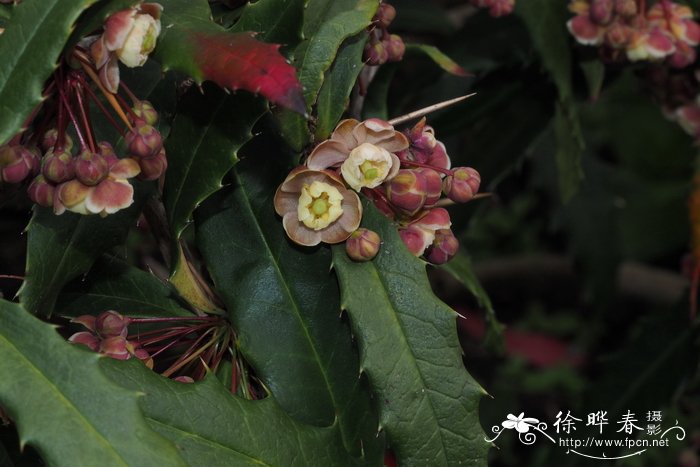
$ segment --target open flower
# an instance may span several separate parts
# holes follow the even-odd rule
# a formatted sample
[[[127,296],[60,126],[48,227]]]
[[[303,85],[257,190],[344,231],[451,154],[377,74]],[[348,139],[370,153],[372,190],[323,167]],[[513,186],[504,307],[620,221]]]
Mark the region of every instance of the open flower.
[[[275,210],[283,219],[283,226],[290,239],[299,245],[314,246],[321,242],[332,244],[341,242],[348,238],[359,226],[362,215],[362,206],[356,193],[347,188],[334,172],[313,170],[303,166],[294,169],[277,189],[274,199]]]
[[[399,170],[400,162],[395,153],[407,149],[409,142],[405,135],[395,130],[391,124],[379,119],[369,119],[362,122],[352,119],[341,121],[329,139],[319,144],[309,156],[306,162],[307,167],[313,170],[323,170],[331,168],[339,168],[344,179],[352,188],[358,191],[363,187],[375,188],[386,180],[393,178]]]
[[[59,185],[56,189],[53,205],[55,214],[61,214],[67,210],[81,214],[99,214],[103,216],[114,213],[129,206],[133,203],[133,188],[128,179],[138,175],[140,171],[138,163],[134,159],[127,158],[116,161],[110,168],[107,177],[93,186],[86,185],[76,178]]]

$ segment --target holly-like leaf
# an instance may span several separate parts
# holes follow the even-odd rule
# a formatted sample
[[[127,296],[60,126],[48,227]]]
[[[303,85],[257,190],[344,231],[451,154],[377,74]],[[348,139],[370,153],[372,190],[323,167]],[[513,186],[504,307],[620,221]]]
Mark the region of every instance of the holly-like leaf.
[[[163,199],[173,237],[177,239],[187,225],[195,208],[207,197],[221,188],[221,180],[237,161],[236,152],[252,137],[251,128],[267,108],[262,99],[244,94],[232,96],[213,86],[205,86],[203,94],[194,89],[182,101],[169,137],[165,143],[169,164],[163,191]]]
[[[183,306],[173,289],[151,274],[129,265],[114,257],[103,256],[93,267],[85,278],[75,280],[62,291],[57,300],[56,313],[65,316],[75,316],[111,310],[115,310],[124,315],[131,316],[187,316],[193,314]]]
[[[23,2],[13,8],[12,18],[0,38],[0,122],[0,143],[4,142],[18,131],[32,111],[40,102],[44,83],[54,69],[61,52],[71,33],[71,27],[82,11],[96,0],[44,0]]]
[[[136,362],[120,362],[105,359],[101,364],[111,378],[130,389],[147,394],[139,401],[145,417],[153,429],[176,444],[190,467],[231,466],[345,466],[358,464],[344,450],[337,423],[331,427],[320,428],[302,424],[289,417],[272,397],[258,401],[248,401],[232,395],[212,376],[193,384],[178,383],[159,376],[147,370]]]
[[[23,306],[32,313],[48,316],[52,314],[57,296],[65,284],[87,272],[98,257],[113,247],[123,243],[130,228],[135,224],[144,202],[150,194],[152,187],[141,184],[135,184],[135,203],[129,208],[103,218],[97,215],[87,216],[67,212],[59,216],[54,215],[51,209],[36,207],[31,221],[28,227],[28,241],[25,280],[19,293]]]
[[[302,28],[305,4],[305,0],[259,0],[254,3],[248,3],[244,8],[240,18],[230,30],[236,32],[253,31],[258,32],[258,38],[267,42],[281,44],[285,48],[294,48],[302,39]]]
[[[230,90],[244,89],[253,93],[259,93],[272,102],[300,113],[305,113],[300,83],[297,79],[295,70],[278,51],[280,45],[268,44],[256,40],[251,33],[231,33],[210,20],[211,13],[206,0],[161,0],[164,10],[161,20],[163,27],[154,56],[165,69],[174,69],[186,73],[197,81],[210,80]]]
[[[138,393],[118,386],[104,375],[98,365],[99,355],[79,348],[63,340],[50,325],[42,322],[15,304],[0,300],[0,394],[3,407],[16,424],[21,442],[30,444],[38,450],[48,465],[61,466],[96,465],[104,466],[153,465],[182,466],[186,465],[172,444],[149,428],[137,405]]]
[[[409,53],[417,53],[425,55],[441,68],[447,72],[454,75],[464,77],[469,76],[469,73],[447,55],[434,46],[423,44],[406,44],[406,51]]]
[[[336,282],[330,273],[330,253],[326,248],[304,249],[294,246],[286,237],[279,218],[275,214],[272,199],[275,187],[284,179],[282,155],[274,150],[248,146],[247,153],[265,152],[265,157],[246,158],[236,167],[235,186],[221,191],[195,212],[197,242],[219,293],[228,310],[228,314],[238,333],[240,350],[281,406],[296,419],[318,426],[331,426],[336,418],[347,450],[355,457],[371,465],[380,463],[383,449],[383,436],[377,436],[377,421],[365,379],[359,377],[358,359],[352,345],[349,327],[339,319],[339,295]]]
[[[403,244],[394,226],[369,203],[365,202],[364,226],[377,232],[383,241],[379,255],[372,262],[356,263],[349,259],[343,245],[333,246],[333,263],[341,285],[341,305],[349,314],[352,327],[360,348],[361,363],[380,402],[380,424],[387,433],[389,442],[396,454],[399,465],[426,465],[435,466],[464,464],[485,466],[488,444],[484,440],[478,414],[479,399],[486,393],[464,369],[455,323],[456,313],[433,295],[425,270],[425,264],[413,256]]]

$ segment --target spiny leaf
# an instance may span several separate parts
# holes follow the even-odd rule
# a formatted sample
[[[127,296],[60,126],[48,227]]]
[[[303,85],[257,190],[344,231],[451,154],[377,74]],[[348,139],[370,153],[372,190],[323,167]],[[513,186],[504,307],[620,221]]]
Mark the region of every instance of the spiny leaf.
[[[35,207],[34,214],[28,228],[28,241],[25,280],[19,293],[23,306],[32,313],[48,316],[52,314],[56,298],[64,285],[89,270],[96,259],[111,248],[124,242],[129,229],[135,224],[143,204],[151,192],[152,186],[135,182],[135,202],[131,207],[103,218],[96,215],[87,216],[67,212],[59,216],[53,214],[50,208]]]
[[[300,84],[296,77],[295,70],[278,51],[280,45],[268,44],[256,40],[251,33],[230,33],[210,20],[210,11],[206,0],[161,0],[164,7],[162,20],[163,31],[153,56],[163,65],[164,69],[175,69],[188,74],[197,81],[211,80],[223,87],[233,90],[242,89],[265,96],[270,101],[300,113],[305,113]]]
[[[105,359],[102,366],[111,378],[130,389],[142,392],[146,394],[140,401],[144,415],[152,428],[176,444],[190,467],[231,466],[345,466],[358,464],[344,451],[337,424],[330,427],[320,428],[302,424],[289,417],[272,397],[257,401],[248,401],[232,395],[212,376],[193,384],[178,383],[159,376],[147,370],[136,362],[119,362]]]
[[[197,240],[218,292],[227,307],[229,316],[239,334],[239,349],[282,407],[298,420],[319,426],[330,426],[337,417],[346,448],[353,455],[371,465],[381,461],[383,437],[377,435],[377,422],[364,378],[360,378],[358,360],[352,346],[349,327],[339,319],[339,305],[337,285],[329,272],[331,256],[326,248],[300,249],[290,243],[274,210],[272,199],[275,187],[284,179],[283,154],[276,153],[272,142],[272,148],[249,146],[246,150],[252,153],[263,152],[266,157],[244,159],[236,168],[235,187],[223,190],[209,200],[195,214]],[[270,358],[271,348],[276,358]]]
[[[249,3],[245,6],[238,22],[231,28],[232,32],[254,31],[259,33],[257,37],[267,42],[281,44],[286,48],[294,48],[302,39],[302,30],[305,0],[259,0],[254,3]]]
[[[56,313],[65,316],[76,316],[84,314],[92,314],[108,310],[115,310],[124,315],[133,316],[187,316],[193,314],[185,308],[172,289],[151,274],[129,265],[114,257],[104,256],[93,267],[85,278],[75,280],[62,291],[57,300]]]
[[[13,8],[12,21],[8,22],[7,27],[0,37],[0,95],[0,144],[5,142],[20,129],[24,121],[40,102],[44,83],[53,70],[63,48],[69,37],[72,25],[83,10],[96,0],[44,0],[23,2]]]
[[[406,52],[421,53],[427,56],[441,68],[447,72],[454,75],[464,77],[469,76],[469,73],[453,60],[437,48],[438,47],[422,44],[406,44]]]
[[[43,323],[15,304],[0,300],[0,393],[0,402],[17,426],[21,442],[33,445],[49,465],[60,466],[96,465],[103,466],[154,465],[186,466],[172,444],[149,428],[142,416],[137,405],[138,392],[123,389],[104,376],[98,365],[99,355],[78,348],[64,341],[50,325]]]
[[[165,143],[169,164],[163,191],[163,199],[173,238],[178,239],[191,217],[193,210],[207,197],[221,188],[221,180],[237,161],[237,151],[252,137],[251,128],[266,110],[266,106],[262,100],[249,95],[240,95],[230,96],[214,86],[205,86],[203,95],[194,89],[183,100],[173,124],[170,136]]]
[[[379,233],[383,241],[380,252],[372,262],[356,263],[348,258],[343,245],[333,246],[333,261],[341,286],[342,305],[348,312],[360,348],[362,368],[367,374],[380,402],[380,422],[387,435],[401,466],[424,465],[436,466],[463,463],[471,465],[485,465],[488,446],[484,441],[478,414],[479,398],[486,393],[464,369],[456,329],[456,313],[434,296],[427,279],[425,265],[408,251],[397,234],[396,227],[383,217],[371,203],[365,202],[364,226]]]

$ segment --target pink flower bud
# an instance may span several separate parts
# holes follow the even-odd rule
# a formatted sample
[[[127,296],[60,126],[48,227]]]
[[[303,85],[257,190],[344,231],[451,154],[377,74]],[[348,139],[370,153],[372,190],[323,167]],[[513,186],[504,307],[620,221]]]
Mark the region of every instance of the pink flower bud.
[[[68,150],[64,149],[64,150],[59,149],[55,151],[51,150],[47,152],[43,160],[42,169],[42,173],[47,180],[56,183],[61,183],[73,179],[75,174],[73,157]]]
[[[95,323],[95,331],[100,335],[106,337],[119,336],[126,337],[128,333],[127,327],[131,321],[130,318],[124,316],[115,311],[106,311],[97,316]]]
[[[388,200],[396,207],[410,214],[418,212],[425,204],[428,194],[428,183],[424,174],[412,169],[401,169],[398,173],[386,186],[386,192]]]
[[[435,137],[433,127],[426,125],[426,118],[424,117],[407,132],[412,148],[422,150],[429,154],[435,147],[437,143]],[[426,161],[418,161],[422,163]]]
[[[154,126],[158,121],[159,117],[158,113],[150,102],[146,101],[139,101],[134,104],[133,111],[137,116],[148,124]]]
[[[433,243],[425,252],[425,258],[430,262],[437,265],[443,264],[449,261],[457,252],[459,248],[459,243],[453,233],[450,229],[441,229],[436,231]]]
[[[427,207],[433,206],[440,198],[442,194],[442,178],[440,173],[432,169],[424,168],[417,168],[416,171],[424,175],[426,182],[426,191],[427,195],[425,205]]]
[[[133,347],[132,354],[134,356],[143,362],[148,369],[153,369],[154,363],[153,359],[148,352],[144,349],[140,348],[136,348],[134,342],[128,342],[129,347]]]
[[[366,45],[364,51],[364,59],[367,64],[371,66],[376,66],[381,65],[387,62],[389,55],[388,51],[384,45],[381,41],[374,41],[370,40]]]
[[[96,185],[107,177],[109,170],[109,165],[106,159],[101,155],[97,153],[93,153],[86,148],[78,157],[74,162],[75,172],[76,178],[85,185],[92,186]]]
[[[71,323],[75,323],[81,325],[87,329],[93,332],[95,331],[95,327],[96,317],[92,315],[82,315],[71,319]]]
[[[41,143],[41,149],[46,152],[55,147],[58,137],[58,129],[51,129],[45,133]],[[73,147],[73,142],[71,138],[68,134],[65,134],[64,147],[67,151],[71,151]]]
[[[395,34],[391,34],[387,40],[382,42],[387,52],[387,61],[392,62],[396,62],[402,60],[406,48],[404,43],[401,37]]]
[[[99,352],[112,358],[120,360],[126,360],[130,358],[131,354],[129,351],[129,346],[127,340],[121,336],[114,336],[103,339],[100,344]]]
[[[20,183],[30,175],[34,163],[30,153],[22,147],[18,145],[12,146],[4,145],[0,147],[0,182],[15,184]]]
[[[53,202],[55,190],[54,185],[48,182],[43,175],[38,175],[30,184],[27,190],[28,195],[31,200],[38,205],[44,207],[49,207],[53,206]]]
[[[421,256],[425,250],[431,243],[434,237],[428,232],[413,225],[410,225],[405,228],[399,230],[399,234],[403,242],[414,256]]]
[[[379,250],[381,242],[379,235],[375,232],[364,228],[360,228],[351,234],[350,236],[346,241],[346,250],[349,257],[354,260],[362,262],[371,260],[376,256]]]
[[[617,14],[623,17],[628,18],[632,17],[637,15],[637,2],[634,0],[615,0],[614,5],[614,9]]]
[[[375,16],[376,20],[381,27],[387,28],[396,17],[396,12],[395,8],[391,5],[386,3],[382,3],[379,7]]]
[[[682,42],[676,42],[676,50],[673,54],[669,56],[667,60],[670,66],[677,69],[681,69],[686,67],[695,62],[696,58],[696,54],[695,49]]]
[[[608,27],[604,37],[605,44],[614,49],[621,49],[626,48],[632,38],[633,32],[631,28],[620,22],[615,22]]]
[[[100,346],[100,340],[93,334],[89,332],[84,331],[73,334],[67,339],[70,343],[83,345],[87,347],[91,350],[95,352],[99,350]]]
[[[138,161],[141,171],[138,178],[142,180],[150,181],[159,179],[166,170],[168,165],[165,151],[163,147],[155,156],[146,158],[139,158]]]
[[[97,144],[98,153],[103,156],[107,163],[110,170],[114,164],[115,165],[119,160],[112,146],[108,141],[102,141]]]
[[[162,149],[162,139],[160,134],[156,128],[139,119],[136,123],[133,129],[126,134],[125,139],[129,153],[136,157],[151,157],[157,154]]]
[[[613,17],[613,0],[592,0],[590,10],[590,17],[592,21],[600,25],[605,25],[609,24]]]
[[[481,180],[479,173],[475,169],[467,167],[458,167],[452,171],[453,175],[448,176],[444,179],[443,186],[443,191],[448,198],[459,203],[463,203],[471,200],[478,191]]]

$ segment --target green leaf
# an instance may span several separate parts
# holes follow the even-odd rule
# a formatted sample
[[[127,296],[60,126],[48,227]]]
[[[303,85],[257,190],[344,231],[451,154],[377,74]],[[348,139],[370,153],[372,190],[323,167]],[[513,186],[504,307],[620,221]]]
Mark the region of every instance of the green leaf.
[[[221,188],[221,180],[237,161],[237,151],[252,137],[251,130],[254,124],[266,110],[265,102],[248,94],[229,95],[212,85],[205,86],[203,94],[194,89],[183,99],[169,136],[165,143],[168,159],[168,167],[163,190],[163,200],[173,238],[178,239],[187,225],[195,208],[207,197]]]
[[[380,402],[380,422],[397,457],[399,465],[455,465],[459,463],[474,465],[486,465],[486,455],[489,445],[484,440],[478,414],[479,399],[486,393],[464,369],[455,323],[456,313],[434,296],[427,279],[425,264],[411,254],[403,244],[394,225],[381,215],[371,203],[365,202],[363,225],[379,234],[383,241],[379,255],[372,262],[356,263],[348,258],[343,245],[333,246],[333,263],[341,285],[342,308],[348,311],[361,354],[361,363]]]
[[[44,83],[54,69],[61,52],[71,33],[71,27],[82,11],[96,0],[44,0],[42,1],[25,1],[14,7],[12,18],[4,32],[0,37],[0,56],[2,60],[0,64],[0,143],[4,142],[19,131],[25,120],[41,101],[41,95]]]
[[[398,69],[398,63],[387,63],[379,68],[371,82],[367,91],[363,105],[362,112],[363,119],[372,118],[379,118],[385,120],[389,120],[388,100],[392,81]]]
[[[554,124],[558,147],[556,160],[560,179],[560,190],[563,201],[568,201],[578,190],[583,174],[581,167],[581,156],[585,146],[581,132],[579,118],[575,108],[572,84],[572,59],[569,44],[570,38],[565,24],[570,15],[565,3],[545,0],[531,0],[527,2],[519,2],[516,9],[527,25],[534,44],[540,55],[544,66],[550,74],[558,90],[559,102]]]
[[[25,280],[19,293],[23,306],[32,313],[48,316],[52,314],[57,297],[64,285],[88,271],[97,258],[114,246],[122,244],[131,226],[135,225],[143,204],[151,192],[152,184],[135,184],[135,201],[132,206],[103,218],[96,215],[80,215],[68,211],[57,217],[50,208],[36,207],[31,221],[28,227],[28,241]]]
[[[16,423],[21,442],[30,444],[40,451],[47,464],[57,466],[97,465],[104,466],[155,465],[186,466],[172,444],[149,428],[142,416],[137,405],[138,393],[118,386],[104,376],[98,365],[100,355],[83,350],[64,341],[50,325],[43,323],[16,305],[5,301],[0,301],[0,372],[0,399],[5,410]]]
[[[596,101],[600,97],[600,93],[605,79],[605,65],[598,59],[596,58],[580,62],[579,65],[583,72],[588,86],[589,93],[589,97],[592,101]]]
[[[317,124],[315,134],[316,140],[320,141],[328,138],[345,111],[352,91],[358,76],[364,66],[362,58],[365,44],[367,40],[367,35],[362,34],[350,39],[342,46],[332,67],[326,74],[323,85],[318,96],[317,108]]]
[[[468,76],[468,73],[458,64],[448,56],[434,46],[422,44],[406,44],[406,51],[409,53],[420,53],[425,55],[441,68],[447,72],[454,75],[463,77]]]
[[[111,310],[115,310],[124,315],[131,316],[188,316],[193,314],[186,309],[170,287],[151,274],[129,265],[114,257],[103,256],[90,271],[85,278],[77,279],[63,289],[57,300],[56,313],[65,316],[75,316]]]
[[[363,451],[365,460],[370,465],[380,462],[383,449],[383,436],[377,436],[377,422],[364,377],[360,378],[358,358],[352,346],[349,327],[338,318],[340,310],[337,285],[330,272],[330,253],[327,248],[303,249],[295,246],[287,239],[280,220],[275,214],[272,199],[276,185],[284,179],[283,155],[276,153],[274,147],[269,150],[250,148],[250,152],[265,152],[265,158],[247,158],[237,166],[234,189],[222,191],[196,211],[197,241],[218,291],[228,310],[229,317],[238,333],[240,350],[281,406],[297,420],[319,426],[331,426],[337,417],[346,448],[354,456],[360,458]]]
[[[278,43],[288,48],[294,48],[302,39],[302,30],[305,0],[259,0],[254,3],[249,3],[244,7],[241,17],[231,30],[236,32],[251,31],[259,32],[258,37],[267,42]]]
[[[356,464],[344,451],[337,424],[326,428],[311,427],[295,421],[284,412],[273,398],[256,401],[248,401],[232,395],[211,375],[203,381],[192,384],[183,384],[163,378],[147,370],[136,362],[120,362],[105,359],[102,364],[108,375],[126,387],[146,394],[140,401],[145,417],[152,428],[176,444],[189,466],[194,467],[263,465],[268,466],[339,466]]]

